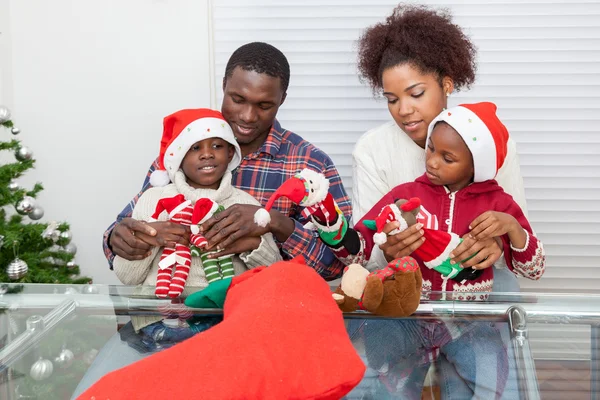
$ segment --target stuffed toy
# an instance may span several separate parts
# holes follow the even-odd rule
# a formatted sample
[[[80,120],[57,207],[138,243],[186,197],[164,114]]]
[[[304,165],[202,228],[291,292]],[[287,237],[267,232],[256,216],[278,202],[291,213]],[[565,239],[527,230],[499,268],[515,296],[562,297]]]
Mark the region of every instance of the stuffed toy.
[[[352,234],[347,220],[328,191],[329,185],[328,179],[322,174],[309,169],[304,169],[293,177],[285,181],[270,197],[264,209],[259,209],[255,214],[254,220],[260,226],[266,226],[270,221],[269,212],[275,201],[281,197],[286,197],[295,203],[303,207],[302,214],[305,218],[310,219],[312,223],[307,224],[318,231],[321,240],[332,249],[338,259],[347,265],[351,263],[362,263],[364,259],[363,254],[364,242],[358,234]]]
[[[311,268],[305,265],[302,259],[274,263],[268,267],[257,267],[233,278],[226,297],[221,323],[178,344],[104,376],[80,396],[79,399],[111,400],[153,398],[160,399],[274,399],[324,399],[336,400],[342,398],[360,382],[367,369],[354,348],[346,331],[342,314],[331,296],[329,285]]]
[[[483,271],[470,268],[461,268],[460,263],[450,264],[450,253],[463,241],[457,234],[434,229],[430,229],[423,227],[425,242],[411,254],[418,256],[427,268],[433,269],[443,275],[456,281],[471,280],[477,279]],[[379,214],[375,221],[362,221],[366,226],[377,231],[373,237],[375,244],[381,245],[387,242],[387,235],[382,231],[388,222],[398,222],[401,226],[388,234],[393,235],[402,232],[417,223],[417,216],[420,210],[420,198],[411,198],[410,200],[400,199],[393,204],[386,205]],[[473,255],[460,262],[468,261]]]
[[[310,218],[318,232],[320,239],[332,249],[337,258],[347,265],[365,263],[364,250],[365,242],[360,233],[348,227],[348,222],[339,209],[331,194],[327,192],[329,183],[325,176],[312,170],[304,169],[300,173],[284,182],[271,197],[264,209],[259,209],[255,215],[255,222],[261,225],[270,222],[268,210],[279,197],[286,197],[297,204],[304,207],[303,215]],[[434,269],[450,279],[459,281],[476,279],[483,271],[470,268],[463,268],[458,264],[450,264],[449,254],[463,241],[457,234],[433,229],[423,228],[426,241],[413,254],[421,259],[426,267]],[[400,232],[415,224],[420,210],[420,199],[413,198],[409,200],[399,200],[394,204],[385,206],[375,221],[363,221],[367,227],[377,231],[373,238],[376,245],[383,245],[387,240],[387,235],[382,231],[387,222],[398,221],[401,227],[389,233],[393,235]]]
[[[159,200],[154,213],[149,222],[156,221],[162,212],[167,211],[169,215],[168,220],[172,222],[187,226],[191,228],[190,243],[191,247],[178,243],[175,247],[165,246],[161,255],[155,293],[157,297],[162,298],[167,297],[176,298],[183,292],[191,264],[192,248],[194,253],[200,256],[206,277],[209,283],[222,279],[229,279],[234,276],[233,263],[231,256],[222,257],[218,259],[208,259],[209,252],[203,251],[207,244],[206,238],[200,234],[198,225],[204,222],[217,212],[220,206],[208,198],[200,198],[193,206],[190,200],[186,200],[182,193],[175,196]],[[173,274],[173,266],[175,266],[175,270]]]
[[[358,310],[365,310],[377,315],[392,317],[407,317],[414,313],[419,306],[422,283],[421,271],[417,262],[411,257],[404,257],[391,261],[385,269],[370,272],[359,264],[352,264],[346,268],[341,280],[341,284],[332,295],[343,312],[350,312]]]

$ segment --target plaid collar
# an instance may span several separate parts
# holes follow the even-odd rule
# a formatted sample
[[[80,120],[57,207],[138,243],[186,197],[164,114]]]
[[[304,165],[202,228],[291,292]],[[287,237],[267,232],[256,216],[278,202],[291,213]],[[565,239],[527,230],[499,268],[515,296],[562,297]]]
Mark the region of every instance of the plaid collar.
[[[258,153],[262,153],[270,155],[272,158],[278,155],[280,150],[283,137],[284,130],[276,119],[274,122],[267,137],[265,141],[261,147],[258,151]]]

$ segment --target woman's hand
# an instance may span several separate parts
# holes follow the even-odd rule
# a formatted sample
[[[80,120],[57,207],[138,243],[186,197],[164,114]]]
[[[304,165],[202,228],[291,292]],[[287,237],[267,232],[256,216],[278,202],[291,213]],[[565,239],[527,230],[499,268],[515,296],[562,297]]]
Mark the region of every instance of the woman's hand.
[[[401,257],[407,256],[411,254],[422,245],[425,240],[423,236],[424,232],[422,229],[423,225],[418,223],[397,234],[388,236],[385,244],[379,246],[388,262]],[[388,234],[395,229],[399,228],[399,223],[395,221],[386,224],[383,230],[384,233]]]

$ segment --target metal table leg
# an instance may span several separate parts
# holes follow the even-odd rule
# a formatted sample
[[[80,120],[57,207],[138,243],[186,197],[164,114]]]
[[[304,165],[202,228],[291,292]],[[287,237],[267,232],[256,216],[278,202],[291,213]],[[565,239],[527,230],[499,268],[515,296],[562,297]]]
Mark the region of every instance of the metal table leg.
[[[527,319],[525,310],[519,306],[513,306],[508,309],[508,317],[512,343],[516,360],[517,375],[519,390],[522,399],[527,400],[536,400],[540,399],[539,391],[535,366],[532,354],[529,345],[528,338]]]
[[[600,325],[591,325],[591,398],[596,400],[600,399]]]

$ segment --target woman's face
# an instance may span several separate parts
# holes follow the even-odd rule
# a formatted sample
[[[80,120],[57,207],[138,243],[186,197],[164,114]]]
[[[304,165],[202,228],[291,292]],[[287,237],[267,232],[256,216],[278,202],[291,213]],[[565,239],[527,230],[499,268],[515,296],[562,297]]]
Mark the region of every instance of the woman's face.
[[[382,77],[383,87],[383,95],[387,98],[388,108],[393,118],[400,128],[420,147],[425,148],[428,127],[430,123],[447,105],[447,96],[453,91],[453,83],[451,78],[447,77],[442,78],[441,86],[437,75],[429,73],[424,74],[410,64],[403,64],[384,70]]]

